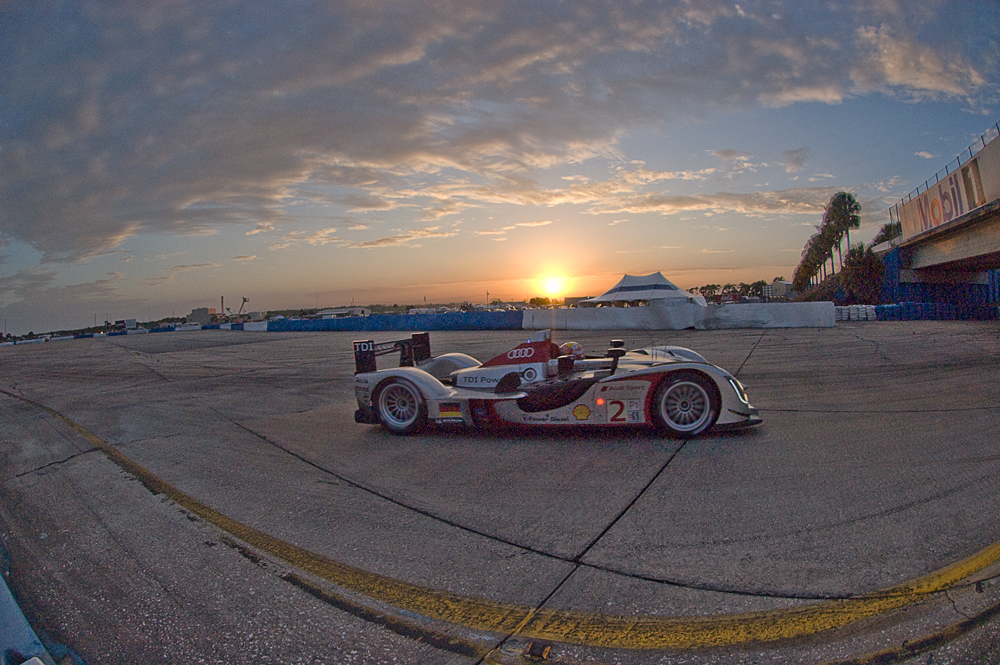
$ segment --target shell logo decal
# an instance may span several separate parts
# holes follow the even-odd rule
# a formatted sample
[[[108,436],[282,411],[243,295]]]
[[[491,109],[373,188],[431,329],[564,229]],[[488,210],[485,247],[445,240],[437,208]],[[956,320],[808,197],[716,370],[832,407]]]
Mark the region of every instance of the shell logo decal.
[[[575,407],[572,412],[575,418],[580,421],[584,421],[588,419],[591,415],[591,409],[585,405],[581,404]]]

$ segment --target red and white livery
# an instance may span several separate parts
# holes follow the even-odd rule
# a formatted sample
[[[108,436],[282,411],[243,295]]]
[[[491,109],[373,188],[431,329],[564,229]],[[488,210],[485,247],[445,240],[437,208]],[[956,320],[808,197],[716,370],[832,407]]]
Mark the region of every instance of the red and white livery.
[[[655,346],[626,351],[622,342],[613,339],[606,354],[600,357],[583,356],[579,344],[568,342],[561,348],[552,342],[550,330],[535,332],[528,340],[484,364],[461,352],[431,356],[428,333],[417,333],[407,339],[388,342],[354,341],[356,365],[355,392],[358,403],[355,419],[358,423],[380,424],[395,434],[413,433],[430,423],[486,427],[501,425],[579,426],[588,425],[626,426],[649,425],[676,437],[692,437],[712,429],[751,427],[762,423],[757,409],[750,405],[745,389],[736,378],[690,349],[674,346]],[[379,370],[375,358],[399,352],[400,366]]]

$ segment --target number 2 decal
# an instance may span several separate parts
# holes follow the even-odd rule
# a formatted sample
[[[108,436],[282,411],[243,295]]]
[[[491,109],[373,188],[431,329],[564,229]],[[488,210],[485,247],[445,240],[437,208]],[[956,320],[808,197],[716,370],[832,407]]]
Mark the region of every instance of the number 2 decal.
[[[618,400],[612,400],[608,402],[609,407],[617,407],[617,410],[609,416],[608,422],[615,423],[624,423],[628,421],[622,415],[625,410],[625,403]]]

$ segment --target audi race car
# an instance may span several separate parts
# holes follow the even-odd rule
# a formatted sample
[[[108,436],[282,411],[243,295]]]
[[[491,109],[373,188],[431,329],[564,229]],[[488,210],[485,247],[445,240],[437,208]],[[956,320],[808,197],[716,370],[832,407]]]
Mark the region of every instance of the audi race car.
[[[570,341],[558,347],[551,339],[551,330],[533,333],[527,341],[483,364],[462,352],[431,356],[429,333],[415,333],[409,339],[387,342],[355,341],[355,394],[359,405],[354,417],[357,423],[380,424],[395,435],[413,433],[429,423],[489,428],[500,425],[543,425],[550,426],[605,425],[611,426],[648,425],[675,437],[692,437],[711,429],[751,427],[762,423],[757,409],[750,405],[745,389],[737,379],[690,349],[674,346],[655,346],[627,351],[621,341],[614,339],[603,357],[584,356],[579,344]],[[399,353],[399,367],[379,370],[377,356]]]

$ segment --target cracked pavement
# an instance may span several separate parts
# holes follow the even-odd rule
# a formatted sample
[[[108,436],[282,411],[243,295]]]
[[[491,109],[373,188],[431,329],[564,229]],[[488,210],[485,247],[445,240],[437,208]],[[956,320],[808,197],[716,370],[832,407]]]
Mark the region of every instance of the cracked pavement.
[[[497,630],[435,617],[303,570],[311,556],[414,588],[501,607],[650,620],[737,616],[729,630],[740,632],[739,616],[841,603],[939,573],[1000,541],[996,481],[1000,463],[1000,346],[995,322],[842,322],[832,329],[693,331],[554,332],[599,353],[613,336],[633,347],[656,343],[686,345],[739,376],[765,420],[756,430],[676,442],[642,430],[521,431],[491,436],[457,430],[434,430],[403,439],[354,421],[352,340],[367,333],[251,333],[208,331],[109,338],[0,348],[0,483],[0,535],[13,556],[15,587],[34,621],[92,663],[262,660],[311,663],[421,663],[523,662],[526,624]],[[989,608],[998,602],[997,565],[990,564],[899,609],[803,637],[698,648],[637,648],[609,628],[600,645],[554,640],[550,659],[568,663],[824,663],[895,650],[897,662],[959,662],[970,653],[1000,653]],[[485,360],[513,345],[523,332],[431,333],[434,352],[460,351]],[[67,422],[74,424],[155,476],[183,497],[151,492]],[[184,503],[184,496],[280,544],[247,544]],[[977,616],[980,624],[909,653],[903,646]],[[281,558],[285,544],[304,554]]]

